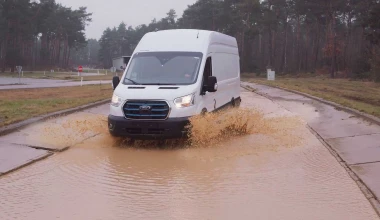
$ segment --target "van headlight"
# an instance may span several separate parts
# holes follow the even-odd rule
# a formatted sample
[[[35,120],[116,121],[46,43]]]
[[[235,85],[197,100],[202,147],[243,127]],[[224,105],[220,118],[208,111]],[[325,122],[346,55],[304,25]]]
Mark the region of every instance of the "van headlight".
[[[119,97],[115,95],[112,96],[111,104],[112,106],[119,107],[121,105],[122,101],[123,100]]]
[[[189,107],[194,105],[194,99],[195,95],[194,94],[190,94],[192,95],[189,95],[177,98],[174,101],[174,103],[177,108],[182,108]]]

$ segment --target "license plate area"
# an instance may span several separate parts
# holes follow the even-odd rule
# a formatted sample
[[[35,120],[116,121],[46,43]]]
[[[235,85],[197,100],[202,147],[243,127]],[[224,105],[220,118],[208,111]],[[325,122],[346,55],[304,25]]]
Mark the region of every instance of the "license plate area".
[[[159,127],[158,123],[144,122],[136,122],[132,124],[133,127],[145,129],[152,128],[159,128]]]

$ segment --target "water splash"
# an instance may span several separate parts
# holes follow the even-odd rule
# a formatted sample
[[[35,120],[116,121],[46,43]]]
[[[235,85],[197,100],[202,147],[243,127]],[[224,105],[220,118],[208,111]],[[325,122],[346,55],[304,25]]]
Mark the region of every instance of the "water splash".
[[[83,115],[79,114],[73,117],[58,119],[54,125],[49,125],[45,127],[44,134],[44,140],[48,139],[57,143],[58,142],[68,146],[73,146],[81,140],[85,140],[94,136],[102,136],[101,141],[103,146],[107,146],[131,148],[143,148],[148,149],[152,148],[165,149],[176,149],[200,147],[206,148],[216,146],[239,137],[255,134],[266,135],[279,140],[286,146],[294,146],[300,141],[296,134],[292,135],[291,134],[295,127],[302,124],[296,117],[284,117],[266,118],[263,113],[254,109],[238,108],[232,108],[226,110],[208,114],[195,116],[190,119],[190,123],[188,127],[188,137],[180,139],[156,140],[132,140],[128,138],[117,138],[113,137],[108,133],[107,120],[107,116],[93,115]]]

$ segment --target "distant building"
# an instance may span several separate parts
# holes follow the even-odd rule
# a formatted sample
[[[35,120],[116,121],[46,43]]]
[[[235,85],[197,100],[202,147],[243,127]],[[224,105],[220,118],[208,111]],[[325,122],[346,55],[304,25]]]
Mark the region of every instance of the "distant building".
[[[125,69],[130,60],[131,56],[122,56],[120,57],[114,58],[113,61],[113,67],[117,68],[116,69],[116,70],[121,71]]]

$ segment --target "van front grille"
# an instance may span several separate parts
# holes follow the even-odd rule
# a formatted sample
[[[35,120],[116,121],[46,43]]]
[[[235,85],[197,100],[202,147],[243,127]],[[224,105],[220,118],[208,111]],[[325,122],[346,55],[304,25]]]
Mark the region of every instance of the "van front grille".
[[[127,101],[125,104],[123,108],[126,118],[131,119],[141,119],[150,120],[148,119],[157,120],[165,120],[168,116],[170,108],[169,107],[166,101],[143,101],[138,100],[136,101]]]

